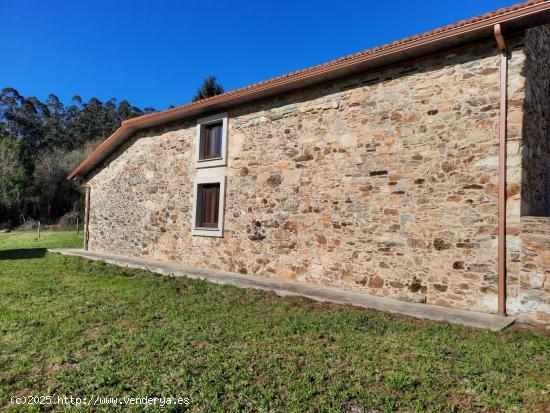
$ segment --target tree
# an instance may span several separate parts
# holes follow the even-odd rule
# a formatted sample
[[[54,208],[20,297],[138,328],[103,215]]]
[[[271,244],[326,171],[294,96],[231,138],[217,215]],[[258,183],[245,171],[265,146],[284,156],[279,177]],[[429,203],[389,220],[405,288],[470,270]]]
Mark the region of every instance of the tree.
[[[14,171],[20,166],[19,157],[19,146],[16,140],[8,137],[0,140],[0,177],[6,176],[10,174]]]
[[[136,107],[131,105],[128,101],[124,100],[119,103],[119,104],[114,113],[115,114],[117,123],[120,125],[122,121],[135,117],[142,115],[144,112],[140,110],[140,109]]]
[[[46,105],[42,104],[36,97],[26,98],[20,95],[16,89],[10,88],[4,88],[0,96],[0,114],[4,124],[4,128],[11,137],[23,141],[30,151],[37,151],[43,143],[44,133],[44,120],[47,115],[47,110]]]
[[[194,98],[193,97],[193,102],[215,96],[223,93],[224,89],[222,85],[217,82],[217,76],[212,75],[205,79],[204,80],[202,86],[198,89],[196,94]]]
[[[66,138],[65,121],[66,114],[64,105],[60,101],[58,97],[53,94],[49,94],[48,99],[46,103],[48,114],[45,127],[44,144],[47,147],[63,147],[66,145],[65,138]]]
[[[69,172],[76,167],[82,158],[82,150],[65,151],[61,149],[55,149],[51,151],[42,152],[35,162],[33,175],[35,200],[35,216],[40,218],[46,221],[50,221],[57,218],[63,213],[72,209],[80,196],[79,188],[73,183],[67,180],[66,177]]]
[[[24,209],[27,198],[28,178],[27,172],[22,162],[23,152],[23,144],[10,137],[0,138],[0,217],[2,217],[0,224],[5,223],[11,226],[25,219],[24,216]]]
[[[75,183],[66,180],[66,175],[97,146],[117,129],[124,120],[144,114],[154,112],[154,108],[149,107],[142,110],[125,100],[118,103],[114,97],[104,102],[92,97],[87,102],[78,95],[73,96],[70,106],[65,107],[56,95],[50,94],[44,103],[35,97],[24,97],[15,88],[4,88],[0,93],[0,224],[15,226],[29,218],[40,219],[47,222],[54,222],[69,211],[78,212],[83,205],[81,191]]]

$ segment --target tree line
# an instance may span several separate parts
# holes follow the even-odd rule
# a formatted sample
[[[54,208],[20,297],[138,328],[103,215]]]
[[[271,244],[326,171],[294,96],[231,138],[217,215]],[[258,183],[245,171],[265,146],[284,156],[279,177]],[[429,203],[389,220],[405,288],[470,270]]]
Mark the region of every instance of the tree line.
[[[66,176],[107,137],[111,135],[126,119],[154,112],[152,106],[141,109],[124,100],[119,102],[113,98],[105,102],[93,97],[86,102],[79,96],[74,96],[70,105],[66,107],[55,94],[50,94],[44,102],[35,97],[24,97],[15,88],[3,88],[0,97],[0,228],[9,228],[39,220],[45,223],[53,223],[63,217],[70,219],[83,216],[83,195],[78,183],[66,181]],[[217,81],[216,76],[208,76],[197,90],[193,102],[223,93],[224,89]]]
[[[56,95],[50,94],[46,100],[42,101],[35,97],[23,97],[15,88],[4,88],[0,95],[0,227],[14,227],[32,220],[39,220],[46,223],[53,223],[66,214],[82,217],[83,202],[81,190],[77,184],[66,180],[67,174],[103,140],[117,129],[123,120],[156,111],[152,108],[141,109],[124,100],[118,102],[114,98],[104,102],[94,97],[85,102],[78,96],[74,96],[70,105],[65,106]]]

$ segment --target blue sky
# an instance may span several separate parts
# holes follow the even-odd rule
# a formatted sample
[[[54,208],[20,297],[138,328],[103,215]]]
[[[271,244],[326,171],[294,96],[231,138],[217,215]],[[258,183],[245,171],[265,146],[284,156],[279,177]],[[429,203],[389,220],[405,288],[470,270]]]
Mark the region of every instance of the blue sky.
[[[261,1],[91,0],[43,0],[0,0],[0,87],[16,87],[23,95],[43,98],[53,92],[67,104],[76,93],[86,100],[93,96],[103,100],[111,98],[125,99],[140,107],[151,106],[160,109],[190,101],[203,78],[214,73],[227,90],[233,89],[429,30],[518,2],[513,0],[407,1],[307,1],[293,0]]]

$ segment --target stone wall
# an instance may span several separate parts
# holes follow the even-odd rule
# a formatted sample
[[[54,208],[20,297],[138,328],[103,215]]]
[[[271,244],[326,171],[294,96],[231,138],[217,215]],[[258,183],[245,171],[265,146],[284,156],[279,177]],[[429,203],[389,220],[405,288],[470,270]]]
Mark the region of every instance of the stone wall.
[[[520,293],[517,301],[513,305],[518,311],[522,320],[544,323],[550,323],[550,217],[522,217],[522,242],[521,261],[520,284]]]
[[[497,224],[499,60],[494,40],[377,71],[371,72],[260,102],[234,108],[229,111],[229,159],[227,168],[215,168],[215,173],[227,175],[225,230],[223,239],[191,236],[192,183],[197,173],[193,160],[195,119],[138,133],[91,175],[90,249],[172,261],[198,266],[332,286],[402,299],[490,312],[496,312],[497,282]],[[509,239],[510,299],[517,297],[519,264],[520,147],[524,83],[522,38],[509,41],[511,47],[509,96],[515,102],[509,115],[509,140],[518,150],[508,156],[509,203],[507,213],[511,228]]]
[[[550,217],[550,152],[550,69],[550,25],[529,29],[525,35],[523,61],[521,65],[521,76],[515,77],[524,81],[525,89],[522,100],[520,96],[510,98],[509,103],[516,108],[521,107],[521,137],[518,148],[509,145],[508,152],[515,156],[517,148],[521,155],[521,221],[519,242],[520,252],[515,262],[520,264],[517,292],[508,302],[509,311],[518,315],[521,320],[549,324],[550,320]],[[520,126],[519,122],[511,127],[514,134]],[[512,115],[513,122],[517,122],[519,114]],[[513,288],[513,282],[509,281],[509,285]]]
[[[525,98],[523,114],[524,119],[522,157],[522,215],[529,216],[550,216],[550,61],[550,25],[535,28],[528,31],[525,41],[525,62],[523,66],[523,75],[526,79],[525,92]]]

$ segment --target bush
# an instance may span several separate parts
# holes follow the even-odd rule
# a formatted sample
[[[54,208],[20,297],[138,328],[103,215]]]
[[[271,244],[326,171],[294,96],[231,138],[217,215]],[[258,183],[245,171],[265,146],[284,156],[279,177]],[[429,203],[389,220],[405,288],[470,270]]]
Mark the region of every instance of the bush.
[[[38,226],[38,222],[40,222],[29,218],[24,223],[17,227],[17,230],[29,230],[36,229]]]
[[[77,225],[77,221],[78,222],[80,227],[82,227],[82,219],[78,213],[74,212],[70,212],[62,216],[59,220],[56,226],[57,229],[61,230],[65,230],[76,229]]]

